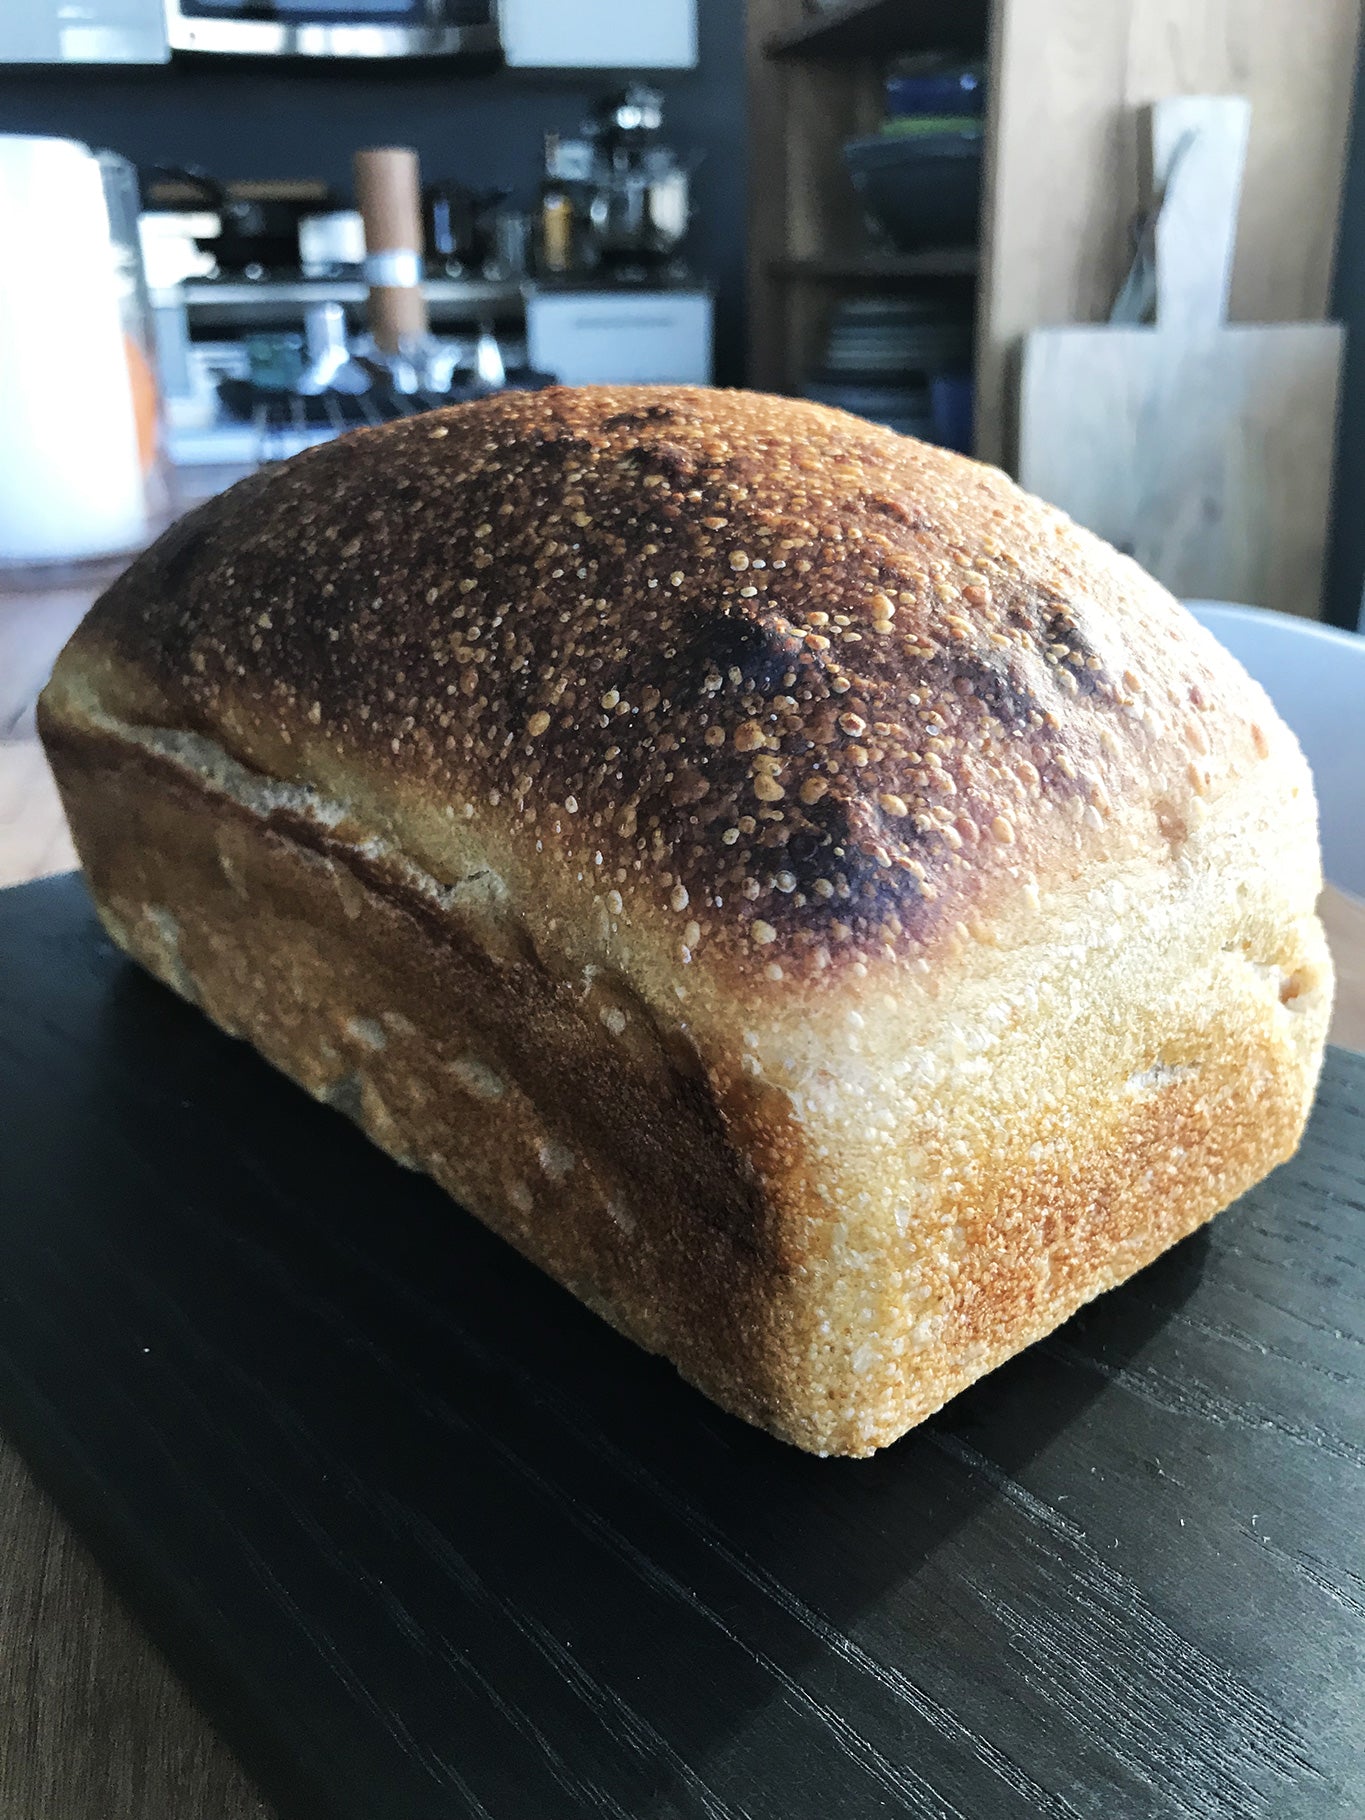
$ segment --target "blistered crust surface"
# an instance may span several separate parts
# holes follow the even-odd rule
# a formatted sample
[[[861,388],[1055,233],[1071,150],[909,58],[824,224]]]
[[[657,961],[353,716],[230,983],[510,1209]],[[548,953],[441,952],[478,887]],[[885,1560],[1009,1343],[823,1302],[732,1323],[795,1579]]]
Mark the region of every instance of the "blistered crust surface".
[[[106,594],[62,663],[99,669],[98,691],[110,713],[204,732],[260,770],[329,787],[360,763],[392,794],[400,834],[404,802],[513,821],[544,862],[585,863],[609,911],[623,900],[669,922],[685,960],[704,949],[754,977],[836,977],[863,959],[910,960],[1000,898],[1111,859],[1166,859],[1228,785],[1269,758],[1302,764],[1263,696],[1154,582],[994,471],[812,404],[741,393],[591,388],[501,397],[344,438],[244,483],[179,523]]]

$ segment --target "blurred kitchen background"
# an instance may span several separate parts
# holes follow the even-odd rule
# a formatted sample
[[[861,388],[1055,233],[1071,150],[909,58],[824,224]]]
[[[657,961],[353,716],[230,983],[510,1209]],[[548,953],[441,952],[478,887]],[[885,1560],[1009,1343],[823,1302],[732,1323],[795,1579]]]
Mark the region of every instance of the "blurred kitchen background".
[[[1357,0],[602,0],[8,0],[0,20],[0,741],[31,737],[32,700],[55,651],[95,589],[177,512],[253,468],[349,428],[501,388],[598,381],[744,384],[811,397],[997,463],[1132,553],[1183,597],[1241,602],[1355,628],[1365,582],[1365,122],[1352,114],[1362,44]],[[0,841],[40,761],[19,789],[0,767]]]

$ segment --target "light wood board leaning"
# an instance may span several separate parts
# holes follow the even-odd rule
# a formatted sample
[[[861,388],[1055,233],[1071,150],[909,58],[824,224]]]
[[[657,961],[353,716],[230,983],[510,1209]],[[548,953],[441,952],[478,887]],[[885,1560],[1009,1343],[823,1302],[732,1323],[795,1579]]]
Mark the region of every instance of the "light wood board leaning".
[[[1135,558],[1178,595],[1254,603],[1314,617],[1319,611],[1343,339],[1339,326],[1317,323],[1227,324],[1226,299],[1238,185],[1230,180],[1229,159],[1241,164],[1233,139],[1245,143],[1244,103],[1183,98],[1152,109],[1153,168],[1159,188],[1179,129],[1198,133],[1176,171],[1156,238],[1158,321],[1152,326],[1083,325],[1036,330],[1025,339],[1020,396],[1020,480]]]

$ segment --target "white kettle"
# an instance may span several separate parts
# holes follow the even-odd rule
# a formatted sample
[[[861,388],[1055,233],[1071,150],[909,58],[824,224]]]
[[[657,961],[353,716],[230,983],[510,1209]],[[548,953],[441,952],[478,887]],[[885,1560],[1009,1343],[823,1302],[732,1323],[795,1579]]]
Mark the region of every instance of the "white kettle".
[[[156,392],[145,348],[129,327],[126,271],[121,273],[101,160],[84,145],[56,138],[0,134],[0,563],[19,564],[68,561],[134,550],[149,538],[149,504],[154,492]]]

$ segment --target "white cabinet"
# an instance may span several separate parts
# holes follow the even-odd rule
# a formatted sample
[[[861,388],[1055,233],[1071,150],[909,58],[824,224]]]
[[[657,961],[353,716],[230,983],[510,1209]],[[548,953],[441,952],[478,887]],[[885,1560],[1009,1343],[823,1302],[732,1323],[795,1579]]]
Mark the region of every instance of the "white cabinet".
[[[532,293],[526,307],[528,357],[531,365],[568,385],[603,384],[710,384],[712,368],[712,299],[699,291]]]
[[[159,63],[169,60],[163,0],[86,0],[85,4],[73,5],[70,0],[0,0],[0,64],[27,63]]]
[[[499,0],[498,11],[506,63],[513,68],[596,68],[613,69],[688,68],[697,63],[696,0]]]

